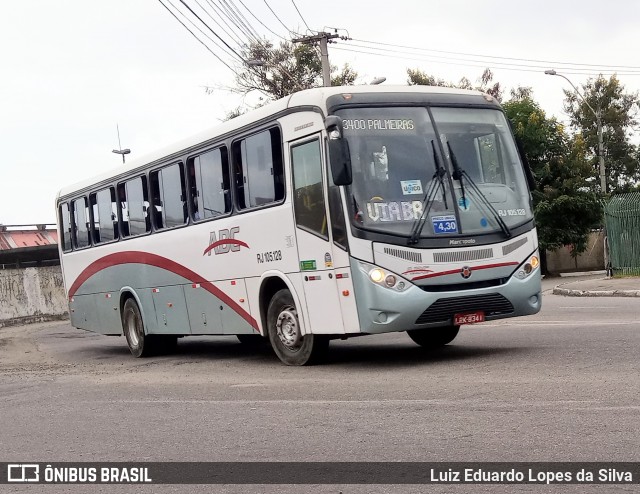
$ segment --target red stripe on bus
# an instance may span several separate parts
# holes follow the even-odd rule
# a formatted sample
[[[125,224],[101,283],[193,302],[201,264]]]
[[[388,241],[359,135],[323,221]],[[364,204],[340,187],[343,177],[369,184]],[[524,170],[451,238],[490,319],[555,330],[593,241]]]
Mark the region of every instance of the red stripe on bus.
[[[253,327],[258,332],[258,326],[256,320],[230,297],[201,276],[182,265],[171,260],[158,255],[139,251],[128,251],[109,255],[95,261],[81,272],[72,285],[69,290],[69,297],[72,297],[82,285],[93,275],[107,268],[118,265],[127,264],[142,264],[157,267],[174,273],[188,280],[193,283],[199,283],[201,287],[220,299]]]
[[[461,269],[458,269],[441,272],[433,273],[415,277],[410,280],[413,281],[445,275],[453,274],[457,274],[461,272]],[[472,271],[501,267],[512,266],[519,264],[516,262],[508,262],[504,263],[500,263],[480,266],[472,267],[471,268]]]
[[[203,256],[218,246],[223,245],[231,244],[233,245],[237,245],[249,248],[248,244],[242,241],[234,239],[221,239],[209,245],[203,252]]]

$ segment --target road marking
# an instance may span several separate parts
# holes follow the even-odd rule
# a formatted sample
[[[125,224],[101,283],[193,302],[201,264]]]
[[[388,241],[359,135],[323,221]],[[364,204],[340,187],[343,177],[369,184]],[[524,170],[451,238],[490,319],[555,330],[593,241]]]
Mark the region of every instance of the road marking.
[[[473,325],[465,325],[466,328],[474,326],[481,327],[493,327],[514,326],[516,325],[520,327],[529,325],[568,326],[637,326],[638,322],[636,321],[624,321],[620,322],[610,321],[580,321],[582,320],[564,321],[560,320],[556,321],[541,321],[523,320],[521,319],[516,321],[510,320],[506,320],[500,323],[481,323]]]
[[[405,405],[419,405],[467,407],[484,407],[498,409],[520,408],[530,409],[531,407],[546,408],[562,407],[574,410],[597,411],[622,410],[640,410],[640,405],[603,405],[601,401],[589,400],[573,400],[539,401],[508,403],[501,401],[487,401],[463,399],[459,400],[435,399],[419,399],[415,400],[407,399],[365,400],[238,400],[168,400],[125,400],[91,401],[85,403],[126,404],[194,404],[213,405],[243,405],[249,407],[253,405],[356,405],[388,405],[392,406]],[[259,408],[248,408],[253,411]]]

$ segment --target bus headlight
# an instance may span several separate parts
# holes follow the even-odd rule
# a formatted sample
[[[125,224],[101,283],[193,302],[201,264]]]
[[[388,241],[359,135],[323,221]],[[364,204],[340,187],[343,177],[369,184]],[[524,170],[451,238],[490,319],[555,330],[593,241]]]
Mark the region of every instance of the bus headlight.
[[[526,261],[519,267],[515,275],[519,279],[524,279],[537,269],[539,265],[539,258],[534,254]]]
[[[408,283],[397,275],[386,271],[383,269],[358,260],[360,266],[360,270],[367,275],[371,282],[386,288],[401,292],[407,289],[409,285]]]
[[[369,273],[369,275],[371,279],[374,283],[379,283],[384,279],[385,275],[384,271],[378,268],[373,268]]]

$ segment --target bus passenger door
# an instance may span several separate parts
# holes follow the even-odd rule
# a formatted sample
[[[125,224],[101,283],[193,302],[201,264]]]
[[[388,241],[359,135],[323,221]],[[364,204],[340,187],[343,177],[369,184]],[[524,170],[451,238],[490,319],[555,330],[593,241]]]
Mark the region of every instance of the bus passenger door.
[[[334,266],[334,255],[328,222],[327,206],[323,185],[323,166],[321,133],[290,143],[290,150],[293,190],[292,200],[296,227],[296,235],[300,269],[302,277],[307,308],[308,322],[313,333],[344,334],[344,328]]]

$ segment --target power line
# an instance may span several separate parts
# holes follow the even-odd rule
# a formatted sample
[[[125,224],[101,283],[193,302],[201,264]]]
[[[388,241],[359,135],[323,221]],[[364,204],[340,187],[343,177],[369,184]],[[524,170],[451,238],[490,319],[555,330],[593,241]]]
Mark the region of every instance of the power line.
[[[240,45],[244,43],[230,27],[231,32],[227,31],[223,25],[208,12],[208,10],[199,3],[198,0],[195,0],[200,7],[223,32],[230,38],[231,38]],[[209,2],[209,0],[206,1]]]
[[[276,36],[281,39],[285,41],[289,41],[287,39],[281,36],[277,33],[271,29],[258,18],[245,4],[242,0],[239,0],[242,5],[259,23],[269,31]]]
[[[223,39],[207,24],[188,6],[184,0],[179,0],[197,19],[215,35],[218,39],[238,57],[243,63],[247,63],[245,59],[239,54]]]
[[[293,31],[288,28],[279,17],[271,7],[267,1],[268,0],[263,0],[265,4],[276,18],[285,29],[288,33],[292,33]]]
[[[228,17],[224,11],[217,5],[212,2],[212,0],[206,0],[211,7],[215,13],[226,26],[233,32],[235,36],[239,35],[234,31],[234,27],[232,27],[226,19]],[[245,44],[243,41],[239,41],[239,45]],[[241,32],[240,35],[245,35],[245,33]],[[237,30],[238,26],[234,24],[234,25]]]
[[[224,46],[219,43],[219,42],[212,38],[199,27],[193,20],[189,18],[172,3],[172,0],[165,0],[178,12],[196,29],[206,38],[217,47],[228,55],[232,57],[234,56],[233,52]],[[209,30],[209,26],[203,23]]]
[[[228,0],[230,4],[236,13],[236,14],[247,27],[254,33],[257,40],[261,38],[260,34],[258,32],[247,18],[243,13],[241,9],[237,5],[234,0]]]
[[[259,38],[258,34],[252,26],[249,26],[243,22],[242,18],[236,14],[233,6],[225,0],[218,0],[218,2],[223,8],[226,12],[227,17],[230,19],[233,24],[237,26],[240,30],[244,32],[250,42],[258,42]]]
[[[434,59],[456,60],[459,61],[476,62],[489,64],[513,67],[533,68],[542,69],[548,68],[548,65],[538,65],[524,64],[512,62],[490,61],[477,60],[447,56],[430,54],[424,53],[426,54],[415,53],[410,55],[415,55],[419,57],[432,57],[428,60]],[[359,47],[368,50],[374,50],[395,53],[407,53],[403,50],[385,48],[371,47],[355,43],[350,43],[348,47]],[[594,71],[589,67],[565,67],[568,69],[577,71],[581,71],[589,73]],[[627,74],[636,72],[637,71],[625,71]],[[372,52],[368,53],[384,55],[382,53]],[[640,76],[640,71],[637,72]]]
[[[291,0],[295,8],[303,22],[307,28],[308,31],[312,31],[309,27],[306,21],[302,15],[295,2],[295,0]]]
[[[467,63],[457,62],[449,62],[441,60],[434,60],[430,59],[425,56],[419,58],[394,54],[377,53],[369,51],[358,50],[347,48],[332,47],[335,50],[366,54],[370,55],[419,61],[440,64],[461,66],[474,67],[487,67],[487,65],[495,66],[502,70],[506,70],[526,72],[540,72],[541,67],[530,68],[518,67],[496,63],[490,63],[481,61],[465,62]],[[577,72],[563,69],[562,72],[566,74],[588,76],[592,75],[596,76],[600,73],[603,75],[611,75],[615,74],[622,75],[640,75],[640,72],[607,72],[603,71],[587,72]]]
[[[361,42],[370,44],[422,51],[455,55],[476,57],[527,62],[562,65],[563,66],[576,65],[574,66],[597,67],[605,68],[612,70],[620,68],[625,69],[636,69],[640,70],[640,66],[612,65],[593,64],[570,62],[563,62],[548,60],[531,59],[512,57],[507,57],[469,53],[442,50],[430,49],[418,47],[402,45],[398,45],[374,41],[357,39],[353,39],[353,41]]]
[[[210,47],[205,44],[200,38],[198,38],[196,34],[174,14],[174,12],[165,5],[162,0],[158,0],[161,4],[180,24],[191,33],[193,37],[205,47],[208,51],[237,76],[237,72],[218,55],[212,51]]]

